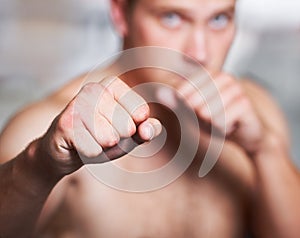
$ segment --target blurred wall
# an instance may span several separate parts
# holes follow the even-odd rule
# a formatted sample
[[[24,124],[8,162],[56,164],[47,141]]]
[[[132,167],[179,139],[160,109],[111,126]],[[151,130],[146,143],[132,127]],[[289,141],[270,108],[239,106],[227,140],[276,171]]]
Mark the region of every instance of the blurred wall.
[[[299,122],[300,118],[300,86],[299,88],[300,75],[300,1],[296,0],[239,0],[237,7],[238,31],[235,42],[232,49],[225,66],[226,70],[233,72],[240,77],[245,76],[251,78],[270,92],[285,114],[289,125],[292,142],[292,149],[293,159],[300,168],[300,126]]]
[[[0,115],[0,129],[11,115],[19,108],[44,96],[68,81],[73,77],[90,69],[95,63],[104,59],[118,49],[119,43],[118,39],[110,22],[107,1],[103,0],[57,0],[47,1],[29,0],[25,1],[17,0],[0,0]]]
[[[106,58],[119,49],[120,43],[109,21],[108,0],[56,0],[48,1],[29,0],[25,1],[15,0],[0,0],[0,129],[14,112],[22,106],[42,97],[68,81],[74,76],[89,69],[96,63]],[[238,0],[237,11],[237,19],[239,28],[236,39],[225,65],[225,69],[239,76],[249,76],[270,91],[286,114],[291,130],[291,134],[293,141],[293,153],[294,159],[300,168],[300,127],[298,123],[300,116],[300,88],[298,84],[300,69],[300,1],[294,0]]]

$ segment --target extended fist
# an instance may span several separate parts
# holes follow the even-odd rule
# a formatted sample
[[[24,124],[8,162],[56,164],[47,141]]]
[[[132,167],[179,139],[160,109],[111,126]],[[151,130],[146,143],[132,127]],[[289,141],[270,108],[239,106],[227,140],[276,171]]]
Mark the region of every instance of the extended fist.
[[[62,113],[58,115],[41,141],[42,145],[48,157],[53,160],[53,164],[64,174],[72,173],[82,165],[82,160],[88,163],[99,163],[118,158],[122,156],[144,141],[148,141],[157,136],[161,131],[162,127],[158,120],[149,117],[150,113],[148,106],[144,99],[132,90],[120,78],[105,78],[101,83],[90,83],[85,85],[78,94],[67,106]]]

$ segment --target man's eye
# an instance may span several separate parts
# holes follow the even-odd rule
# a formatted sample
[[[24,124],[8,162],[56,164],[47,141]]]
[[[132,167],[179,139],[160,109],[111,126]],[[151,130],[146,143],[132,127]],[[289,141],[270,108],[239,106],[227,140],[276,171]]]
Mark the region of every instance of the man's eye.
[[[175,29],[175,28],[179,27],[182,22],[182,18],[176,13],[172,12],[171,13],[167,13],[162,16],[161,19],[162,24],[166,27],[171,29]]]
[[[226,27],[229,23],[229,16],[228,16],[225,14],[219,14],[214,17],[209,21],[209,25],[212,29],[217,30],[221,30],[225,28],[226,28]]]

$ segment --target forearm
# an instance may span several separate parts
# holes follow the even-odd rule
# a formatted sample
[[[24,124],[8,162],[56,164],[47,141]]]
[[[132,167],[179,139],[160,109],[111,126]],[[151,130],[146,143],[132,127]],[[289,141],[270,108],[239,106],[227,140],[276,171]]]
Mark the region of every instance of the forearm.
[[[43,156],[38,149],[38,140],[30,144],[26,150],[20,154],[14,159],[0,166],[0,238],[30,237],[35,228],[35,224],[39,216],[43,206],[50,192],[60,178],[59,176],[52,172]]]
[[[253,217],[254,225],[259,237],[295,238],[300,236],[300,227],[298,223],[300,219],[300,180],[298,172],[291,162],[287,151],[284,147],[279,138],[273,137],[269,137],[264,142],[260,150],[253,158],[257,173],[257,184],[256,191],[254,194],[254,202]]]

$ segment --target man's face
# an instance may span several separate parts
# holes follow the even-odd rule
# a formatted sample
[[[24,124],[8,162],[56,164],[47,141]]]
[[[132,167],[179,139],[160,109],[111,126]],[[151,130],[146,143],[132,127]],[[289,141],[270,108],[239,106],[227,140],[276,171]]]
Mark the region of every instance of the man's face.
[[[235,30],[234,19],[234,14],[235,0],[141,0],[137,0],[135,5],[128,14],[124,35],[124,49],[141,46],[158,46],[171,48],[179,51],[193,58],[204,66],[208,70],[212,73],[219,72],[222,68],[228,51],[233,39]]]

